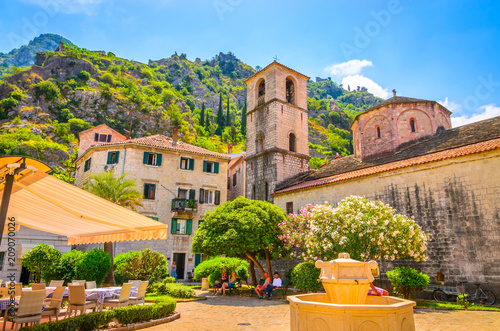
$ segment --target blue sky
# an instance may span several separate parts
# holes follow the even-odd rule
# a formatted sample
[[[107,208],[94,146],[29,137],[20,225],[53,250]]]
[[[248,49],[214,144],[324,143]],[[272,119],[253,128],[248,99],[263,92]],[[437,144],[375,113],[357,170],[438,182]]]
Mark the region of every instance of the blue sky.
[[[112,51],[118,56],[143,62],[168,57],[175,52],[186,53],[189,59],[209,59],[219,52],[231,51],[243,61],[253,66],[265,66],[277,56],[280,62],[312,77],[331,77],[335,81],[352,87],[363,85],[376,95],[387,98],[395,88],[399,95],[439,101],[452,110],[455,126],[469,122],[500,115],[500,3],[496,1],[434,1],[402,0],[312,1],[210,0],[204,1],[140,0],[0,0],[0,51],[6,52],[25,43],[41,33],[57,33],[86,49]]]

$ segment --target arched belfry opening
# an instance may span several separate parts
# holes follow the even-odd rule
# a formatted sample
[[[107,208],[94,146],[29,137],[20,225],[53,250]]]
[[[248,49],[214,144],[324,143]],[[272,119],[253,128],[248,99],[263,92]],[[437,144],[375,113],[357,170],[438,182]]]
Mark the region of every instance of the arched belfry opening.
[[[262,152],[264,148],[264,136],[262,133],[258,135],[257,140],[257,153]]]
[[[296,152],[296,137],[294,133],[290,133],[289,136],[289,151]]]
[[[292,80],[293,79],[287,78],[286,81],[286,101],[291,104],[295,105],[295,86]]]
[[[410,119],[410,128],[412,133],[416,132],[416,130],[415,119],[411,118],[413,119]]]
[[[265,102],[265,96],[266,90],[265,81],[266,80],[262,79],[258,82],[257,87],[257,106],[263,105]]]

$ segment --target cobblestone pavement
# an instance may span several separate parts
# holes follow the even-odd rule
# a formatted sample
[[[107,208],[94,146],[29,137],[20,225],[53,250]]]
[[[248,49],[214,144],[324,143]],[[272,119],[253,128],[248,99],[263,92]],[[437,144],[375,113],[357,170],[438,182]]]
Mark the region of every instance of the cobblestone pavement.
[[[181,312],[181,318],[173,322],[146,329],[150,331],[171,330],[193,330],[197,331],[212,330],[289,330],[290,324],[289,304],[281,300],[276,301],[260,300],[255,297],[241,296],[224,297],[208,295],[207,300],[194,302],[177,303],[177,311]],[[500,312],[431,310],[417,309],[414,313],[416,330],[420,331],[435,330],[444,331],[465,330],[470,331],[481,330],[500,330]]]

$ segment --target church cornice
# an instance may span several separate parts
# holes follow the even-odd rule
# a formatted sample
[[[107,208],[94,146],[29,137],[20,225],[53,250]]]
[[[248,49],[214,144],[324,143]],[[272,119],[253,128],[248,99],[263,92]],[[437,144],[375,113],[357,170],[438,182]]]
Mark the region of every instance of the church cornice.
[[[306,155],[280,148],[276,147],[272,147],[274,148],[267,149],[259,153],[253,155],[247,156],[246,156],[245,160],[248,161],[252,160],[252,159],[272,153],[278,153],[285,154],[293,156],[304,159],[308,161],[311,157],[308,155]]]
[[[274,102],[278,102],[286,105],[293,108],[297,109],[306,113],[310,113],[309,112],[308,110],[294,105],[278,98],[274,98],[270,100],[259,106],[254,108],[253,110],[247,111],[246,116],[247,114],[247,116],[256,111],[260,109],[265,107]]]

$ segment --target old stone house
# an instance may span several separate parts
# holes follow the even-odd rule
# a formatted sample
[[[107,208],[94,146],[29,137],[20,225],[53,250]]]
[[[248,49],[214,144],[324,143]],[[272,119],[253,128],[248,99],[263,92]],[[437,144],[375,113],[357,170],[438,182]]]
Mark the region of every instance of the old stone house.
[[[228,194],[227,199],[229,201],[234,200],[236,197],[241,196],[245,197],[246,172],[245,171],[246,163],[245,158],[246,154],[245,152],[237,153],[229,153],[228,151],[228,156],[230,156],[231,160],[228,165],[227,190]]]
[[[76,162],[76,185],[81,187],[89,175],[112,170],[118,175],[126,173],[128,178],[134,179],[138,188],[144,194],[143,205],[138,212],[168,225],[171,235],[165,240],[149,240],[129,242],[119,242],[115,244],[115,255],[124,252],[149,248],[164,254],[169,261],[169,269],[173,261],[176,261],[178,278],[183,280],[202,259],[201,255],[191,253],[192,238],[206,211],[213,210],[218,205],[226,201],[227,195],[226,183],[227,167],[231,157],[179,141],[175,131],[173,138],[157,135],[128,140],[102,125],[83,132],[80,136],[80,146],[90,146],[82,151]],[[100,140],[101,135],[112,135],[104,141]],[[86,250],[90,247],[78,247]]]

